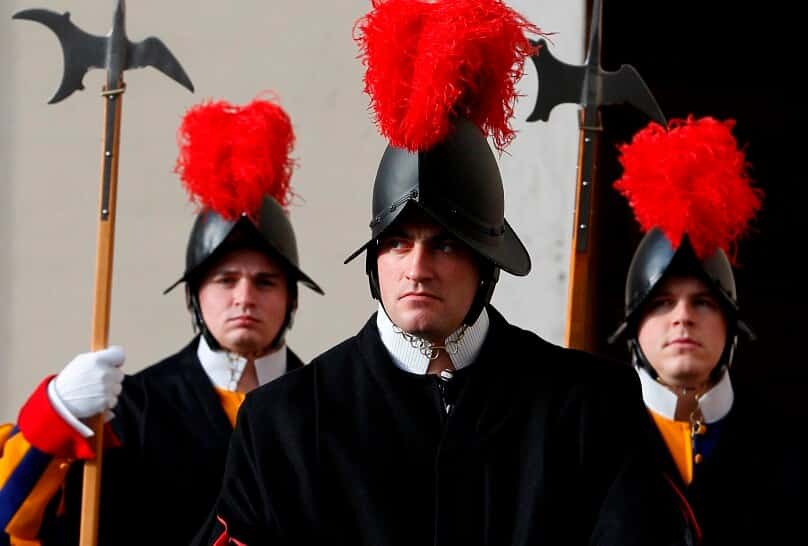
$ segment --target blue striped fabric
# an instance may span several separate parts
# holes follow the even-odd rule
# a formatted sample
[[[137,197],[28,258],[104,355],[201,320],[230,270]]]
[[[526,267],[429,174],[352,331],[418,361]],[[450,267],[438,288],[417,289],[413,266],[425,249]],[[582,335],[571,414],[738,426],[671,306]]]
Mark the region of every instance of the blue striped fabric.
[[[51,456],[31,446],[0,490],[0,529],[5,529],[19,508],[28,496],[52,459]],[[4,546],[9,543],[2,540],[8,541],[3,531],[0,540],[0,546]],[[9,437],[13,436],[19,432],[16,426]]]

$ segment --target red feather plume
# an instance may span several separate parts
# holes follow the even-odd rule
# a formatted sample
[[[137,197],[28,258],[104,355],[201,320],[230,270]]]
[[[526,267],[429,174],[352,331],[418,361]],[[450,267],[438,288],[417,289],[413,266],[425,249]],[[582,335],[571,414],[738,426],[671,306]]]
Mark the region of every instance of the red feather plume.
[[[702,260],[720,248],[733,257],[735,244],[748,231],[749,223],[761,207],[763,195],[762,189],[753,187],[747,172],[748,165],[743,151],[739,149],[732,132],[734,120],[719,121],[711,117],[696,119],[690,116],[686,119],[672,120],[667,129],[653,122],[636,134],[630,143],[619,146],[623,175],[613,186],[627,198],[642,229],[647,231],[654,227],[661,229],[676,249],[686,233],[696,253]]]
[[[414,151],[428,149],[444,139],[451,130],[454,117],[465,117],[477,125],[485,134],[492,136],[497,149],[502,150],[516,135],[510,124],[517,95],[515,85],[522,76],[524,59],[536,51],[524,33],[543,35],[539,28],[499,0],[372,0],[373,9],[356,23],[354,37],[360,49],[360,56],[366,68],[364,91],[370,95],[377,127],[392,145]]]
[[[296,162],[290,157],[295,138],[289,117],[279,105],[269,100],[256,99],[244,106],[236,106],[224,101],[205,102],[193,107],[185,114],[178,132],[179,155],[175,167],[192,201],[204,208],[211,209],[230,221],[245,213],[252,216],[258,211],[265,196],[272,197],[283,206],[287,206],[290,198],[290,177]]]

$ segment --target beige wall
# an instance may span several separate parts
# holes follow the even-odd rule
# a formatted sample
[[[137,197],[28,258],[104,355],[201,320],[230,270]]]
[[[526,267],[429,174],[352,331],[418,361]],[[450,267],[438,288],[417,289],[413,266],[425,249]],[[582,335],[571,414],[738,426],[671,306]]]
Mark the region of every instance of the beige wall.
[[[300,163],[292,184],[301,198],[291,212],[297,233],[303,268],[325,288],[326,298],[302,289],[299,313],[288,342],[306,360],[358,330],[373,309],[361,260],[342,266],[343,258],[367,238],[372,180],[385,143],[370,121],[351,32],[353,21],[369,8],[369,0],[298,2],[183,0],[130,0],[127,5],[128,33],[133,42],[152,35],[161,38],[182,63],[197,88],[193,95],[152,69],[127,72],[121,150],[110,342],[126,347],[128,372],[137,370],[181,347],[192,333],[181,289],[163,297],[160,292],[180,275],[193,211],[172,169],[176,155],[175,130],[185,109],[207,97],[245,103],[262,90],[275,89],[294,123],[298,139],[295,153]],[[56,37],[42,25],[10,19],[17,10],[38,7],[71,12],[73,21],[87,32],[104,35],[110,27],[113,0],[4,1],[0,19],[0,143],[0,302],[0,422],[16,419],[16,410],[44,375],[58,372],[73,355],[89,348],[100,155],[103,73],[95,70],[84,79],[87,89],[54,106],[46,104],[60,81],[62,56]],[[548,124],[516,124],[523,131],[501,163],[506,184],[507,216],[532,253],[535,270],[524,280],[504,275],[493,301],[508,317],[558,343],[562,334],[576,145],[575,107],[561,106]],[[546,30],[556,31],[556,55],[569,62],[581,63],[581,1],[515,0],[511,3]],[[520,121],[530,112],[538,85],[531,67],[516,114]]]

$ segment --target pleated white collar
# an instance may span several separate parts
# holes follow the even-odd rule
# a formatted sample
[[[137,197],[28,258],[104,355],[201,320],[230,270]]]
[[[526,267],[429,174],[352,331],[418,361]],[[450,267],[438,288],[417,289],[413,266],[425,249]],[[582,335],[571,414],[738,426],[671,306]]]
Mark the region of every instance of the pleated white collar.
[[[412,346],[408,340],[397,331],[384,310],[379,303],[376,321],[381,340],[397,367],[410,373],[422,375],[426,374],[430,362],[429,358],[417,348]],[[456,371],[473,363],[480,351],[490,326],[490,320],[486,309],[483,309],[473,326],[467,328],[461,340],[457,345],[457,352],[449,355]],[[447,341],[455,340],[460,332],[459,328],[448,337]]]

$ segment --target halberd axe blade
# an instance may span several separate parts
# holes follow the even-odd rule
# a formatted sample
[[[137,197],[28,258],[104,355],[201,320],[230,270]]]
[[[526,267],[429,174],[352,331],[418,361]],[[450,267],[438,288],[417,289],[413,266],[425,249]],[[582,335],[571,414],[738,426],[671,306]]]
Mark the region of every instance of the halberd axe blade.
[[[73,23],[69,11],[62,14],[44,9],[29,9],[15,13],[12,18],[39,22],[52,30],[60,41],[64,60],[64,70],[61,84],[49,103],[56,103],[66,98],[76,91],[84,89],[83,78],[91,68],[107,69],[107,88],[112,89],[117,86],[123,72],[128,69],[150,66],[158,70],[193,92],[194,86],[180,64],[163,42],[157,38],[151,37],[136,43],[130,42],[126,36],[125,23],[125,0],[117,0],[112,29],[106,36],[97,36],[85,32]]]

